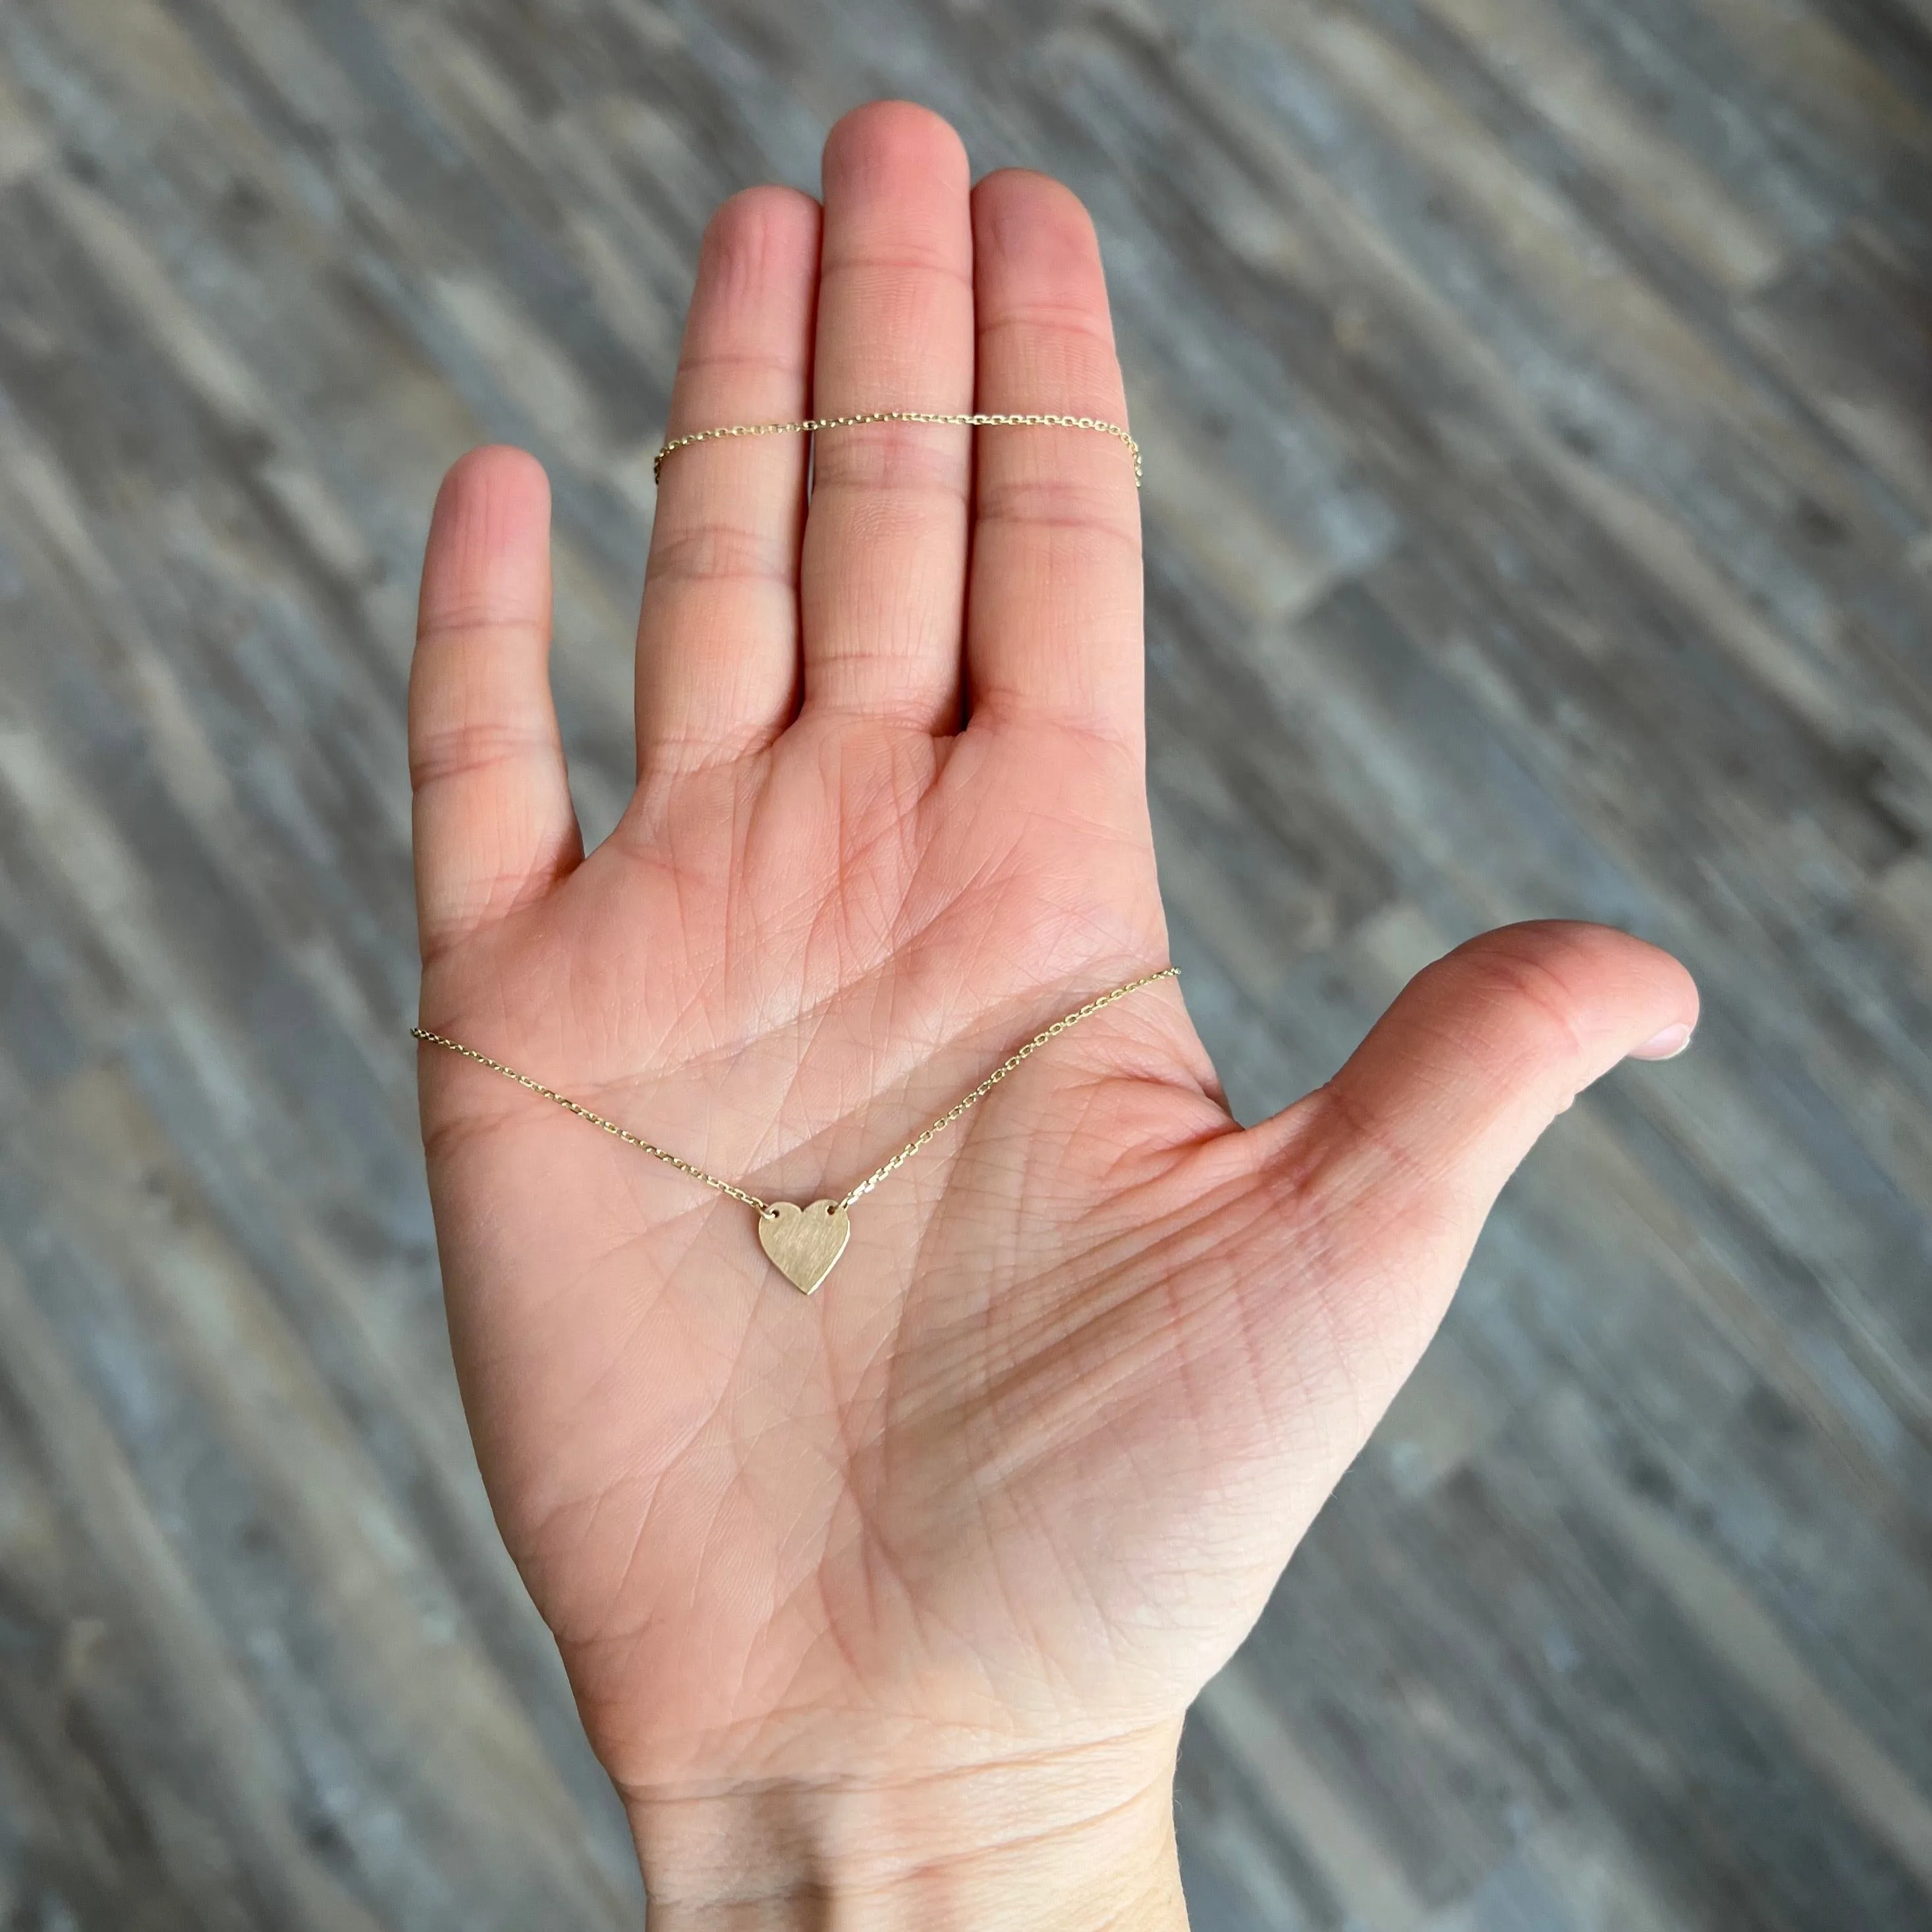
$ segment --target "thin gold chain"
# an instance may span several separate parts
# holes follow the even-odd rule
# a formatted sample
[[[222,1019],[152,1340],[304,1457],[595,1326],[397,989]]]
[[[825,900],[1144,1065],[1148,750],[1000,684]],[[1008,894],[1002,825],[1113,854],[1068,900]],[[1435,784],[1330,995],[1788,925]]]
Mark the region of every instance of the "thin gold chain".
[[[500,1074],[624,1142],[710,1187],[752,1207],[762,1214],[770,1212],[770,1203],[633,1134],[608,1118],[486,1054],[452,1039],[417,1026],[410,1029],[413,1037],[422,1042],[441,1047]]]
[[[773,422],[727,425],[692,432],[666,441],[655,455],[653,481],[659,481],[664,459],[678,449],[713,440],[786,434],[814,434],[827,429],[892,422],[980,427],[1038,426],[1075,428],[1102,433],[1121,441],[1132,454],[1136,484],[1139,489],[1143,480],[1143,459],[1139,444],[1124,428],[1103,419],[1054,412],[940,412],[902,410],[890,410],[792,422]]]
[[[1018,1048],[976,1087],[838,1201],[838,1208],[848,1208],[975,1106],[1042,1046],[1101,1010],[1147,986],[1179,976],[1179,968],[1172,965],[1142,976],[1095,998],[1054,1022]],[[445,1048],[500,1075],[631,1146],[709,1187],[769,1216],[776,1205],[629,1132],[615,1122],[536,1080],[461,1042],[418,1026],[411,1028],[412,1036],[421,1042]]]
[[[1021,1046],[976,1086],[843,1197],[838,1204],[848,1208],[971,1109],[1040,1048],[1089,1017],[1136,992],[1157,982],[1179,977],[1179,968],[1172,965],[1142,976],[1098,996],[1053,1022]]]

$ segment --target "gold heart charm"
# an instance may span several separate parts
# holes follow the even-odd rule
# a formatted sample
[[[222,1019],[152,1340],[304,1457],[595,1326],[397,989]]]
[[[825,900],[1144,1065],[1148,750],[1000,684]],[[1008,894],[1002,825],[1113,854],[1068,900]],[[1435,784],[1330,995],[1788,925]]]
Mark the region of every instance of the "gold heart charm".
[[[817,1289],[843,1253],[850,1232],[847,1208],[832,1201],[819,1200],[805,1209],[788,1202],[776,1203],[759,1217],[758,1239],[770,1260],[802,1294],[809,1296]]]

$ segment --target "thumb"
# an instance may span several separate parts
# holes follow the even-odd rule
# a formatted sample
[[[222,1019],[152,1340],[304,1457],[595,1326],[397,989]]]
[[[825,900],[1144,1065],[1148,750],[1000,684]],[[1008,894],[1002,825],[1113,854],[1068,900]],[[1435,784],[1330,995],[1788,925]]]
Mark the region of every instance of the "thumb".
[[[1664,1058],[1684,1048],[1698,1016],[1696,989],[1682,965],[1657,947],[1600,925],[1546,921],[1514,926],[1474,938],[1417,974],[1332,1081],[1258,1126],[1204,1141],[1189,1178],[1190,1200],[1199,1204],[1192,1267],[1162,1282],[1170,1300],[1180,1280],[1195,1384],[1216,1391],[1196,1420],[1226,1458],[1224,1490],[1244,1463],[1264,1483],[1268,1507],[1292,1547],[1428,1345],[1501,1188],[1548,1125],[1582,1089],[1625,1058]]]
[[[1687,1046],[1699,1011],[1696,988],[1686,970],[1666,952],[1609,927],[1540,921],[1502,928],[1474,939],[1424,969],[1409,983],[1349,1060],[1324,1088],[1252,1131],[1270,1193],[1290,1192],[1304,1218],[1315,1222],[1354,1332],[1372,1331],[1378,1345],[1366,1352],[1387,1373],[1387,1388],[1360,1390],[1378,1413],[1433,1332],[1501,1188],[1544,1130],[1582,1090],[1626,1058],[1667,1058]]]
[[[1545,1130],[1580,1092],[1625,1058],[1669,1058],[1687,1046],[1698,1016],[1698,994],[1688,973],[1671,955],[1613,928],[1550,920],[1509,926],[1478,937],[1421,970],[1316,1100],[1338,1115],[1338,1180],[1373,1188],[1390,1205],[1400,1202],[1450,1225],[1472,1245],[1502,1186]]]

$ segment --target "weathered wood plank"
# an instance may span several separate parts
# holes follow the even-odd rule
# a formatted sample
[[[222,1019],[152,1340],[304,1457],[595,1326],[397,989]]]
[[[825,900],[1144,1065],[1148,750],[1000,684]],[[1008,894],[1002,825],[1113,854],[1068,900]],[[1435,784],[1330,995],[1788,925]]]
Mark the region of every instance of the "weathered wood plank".
[[[1708,1018],[1685,1061],[1615,1076],[1561,1125],[1504,1206],[1442,1337],[1190,1730],[1180,1809],[1188,1884],[1202,1928],[1377,1927],[1426,1932],[1908,1926],[1932,1905],[1932,496],[1925,316],[1932,309],[1932,20],[1922,0],[1014,0],[910,10],[880,0],[14,0],[0,28],[0,1920],[89,1928],[635,1924],[622,1827],[476,1486],[448,1365],[400,1032],[413,997],[401,713],[414,568],[435,477],[472,440],[521,440],[552,470],[558,511],[559,700],[588,830],[613,822],[629,782],[628,640],[652,496],[650,471],[698,235],[715,201],[752,179],[813,182],[824,126],[868,94],[909,92],[955,116],[978,164],[1048,166],[1087,196],[1102,230],[1148,480],[1153,806],[1187,997],[1249,1118],[1324,1078],[1408,971],[1480,926],[1537,913],[1610,918],[1679,949],[1703,982]]]

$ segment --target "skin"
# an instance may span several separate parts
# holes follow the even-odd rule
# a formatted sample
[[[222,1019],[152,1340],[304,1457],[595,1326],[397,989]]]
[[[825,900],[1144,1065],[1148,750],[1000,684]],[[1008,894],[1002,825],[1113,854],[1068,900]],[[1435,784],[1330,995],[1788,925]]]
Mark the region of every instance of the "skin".
[[[482,1471],[508,1545],[560,1645],[592,1742],[627,1802],[651,1897],[652,1928],[1180,1927],[1170,1798],[1182,1713],[1250,1627],[1301,1534],[1427,1343],[1500,1186],[1552,1118],[1618,1060],[1681,1050],[1696,1016],[1693,985],[1667,955],[1606,928],[1539,922],[1484,936],[1423,972],[1330,1083],[1261,1126],[1238,1126],[1172,982],[1139,992],[1059,1040],[856,1208],[845,1258],[809,1300],[766,1264],[752,1212],[449,1054],[422,1050],[422,1113],[456,1358]],[[664,466],[637,647],[638,790],[616,832],[584,854],[548,688],[548,494],[532,458],[490,448],[455,465],[436,506],[410,702],[426,1026],[471,1043],[768,1198],[840,1195],[1052,1017],[1168,959],[1144,795],[1138,506],[1126,451],[1090,432],[890,425],[823,436],[808,511],[801,438],[719,442],[680,452]],[[890,407],[1060,411],[1126,420],[1097,248],[1087,214],[1064,187],[1019,170],[971,181],[958,138],[925,110],[886,102],[848,115],[827,142],[822,196],[754,188],[722,207],[705,238],[670,430]]]

